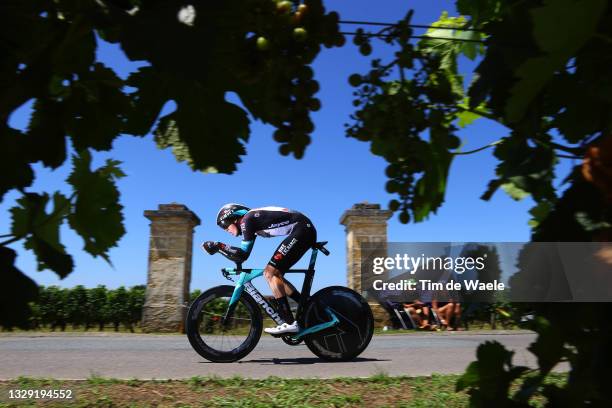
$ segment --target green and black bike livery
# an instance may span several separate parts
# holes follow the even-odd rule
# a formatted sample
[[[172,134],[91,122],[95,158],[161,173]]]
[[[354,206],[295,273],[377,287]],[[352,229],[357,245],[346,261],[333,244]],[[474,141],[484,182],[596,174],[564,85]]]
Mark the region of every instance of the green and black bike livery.
[[[242,269],[241,264],[237,264],[235,268],[222,268],[222,273],[226,278],[233,281],[232,276],[238,276],[235,286],[223,285],[212,288],[203,293],[194,301],[189,309],[186,320],[186,329],[188,338],[192,346],[202,357],[214,362],[234,362],[248,355],[258,343],[263,329],[263,320],[261,309],[277,324],[283,323],[272,300],[268,300],[252,285],[251,280],[263,275],[263,269]],[[290,345],[296,345],[304,341],[309,349],[320,358],[330,361],[345,361],[355,358],[369,345],[373,332],[373,318],[371,309],[363,297],[354,291],[340,286],[325,287],[311,296],[310,291],[315,272],[314,268],[318,251],[329,256],[329,251],[323,246],[328,242],[318,242],[313,247],[308,269],[299,269],[289,270],[285,273],[305,273],[300,301],[297,308],[296,318],[301,329],[298,333],[280,335],[283,341]]]

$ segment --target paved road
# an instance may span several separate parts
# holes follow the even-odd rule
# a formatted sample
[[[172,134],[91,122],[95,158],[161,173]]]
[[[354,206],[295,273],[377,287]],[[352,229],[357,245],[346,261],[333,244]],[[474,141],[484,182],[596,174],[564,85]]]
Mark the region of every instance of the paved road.
[[[255,350],[240,362],[228,364],[209,363],[193,351],[185,337],[176,335],[110,334],[72,334],[0,335],[0,379],[7,379],[19,376],[52,377],[62,379],[82,379],[94,375],[117,378],[162,379],[213,375],[227,377],[238,375],[251,378],[260,378],[269,376],[300,377],[368,376],[380,373],[392,375],[428,375],[432,373],[461,373],[474,358],[477,345],[486,340],[496,340],[515,351],[514,364],[535,366],[535,358],[525,349],[535,337],[532,333],[483,334],[461,333],[435,333],[375,336],[367,350],[355,361],[343,363],[329,363],[319,360],[303,345],[291,347],[273,338],[263,337]]]

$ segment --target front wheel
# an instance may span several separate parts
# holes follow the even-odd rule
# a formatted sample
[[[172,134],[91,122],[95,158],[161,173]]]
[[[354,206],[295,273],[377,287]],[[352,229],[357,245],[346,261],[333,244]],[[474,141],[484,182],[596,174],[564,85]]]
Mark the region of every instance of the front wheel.
[[[223,321],[234,287],[227,285],[223,285],[209,289],[196,298],[189,309],[186,320],[186,330],[189,341],[196,352],[206,359],[213,362],[234,362],[244,357],[251,352],[258,342],[262,332],[262,316],[258,304],[244,291],[232,315],[224,325]]]
[[[308,348],[317,356],[327,361],[345,361],[353,359],[363,352],[368,345],[373,335],[374,323],[372,312],[367,302],[356,291],[340,286],[331,286],[323,289],[314,294],[309,300],[304,309],[303,318],[303,327],[307,328],[330,320],[327,309],[334,313],[339,320],[339,325],[329,328],[305,337],[305,342]]]

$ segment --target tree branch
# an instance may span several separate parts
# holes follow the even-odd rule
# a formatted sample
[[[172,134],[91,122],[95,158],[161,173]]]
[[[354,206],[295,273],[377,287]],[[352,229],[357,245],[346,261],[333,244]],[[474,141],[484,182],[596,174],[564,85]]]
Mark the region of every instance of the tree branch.
[[[569,153],[582,156],[584,153],[584,147],[574,147],[566,146],[553,142],[545,142],[539,139],[531,138],[531,140],[535,143],[545,147],[549,147]]]
[[[14,238],[1,242],[0,241],[0,246],[6,246],[10,244],[20,240],[26,237],[27,235],[28,234],[21,236],[14,236]]]
[[[462,152],[453,152],[452,155],[466,155],[476,153],[486,149],[494,146],[502,142],[502,140],[497,140],[497,141],[479,148],[470,151]],[[555,143],[551,143],[550,146],[543,142],[533,139],[537,143],[543,145],[547,147],[554,147],[559,146],[559,150],[563,150],[561,148],[569,149],[574,150],[579,149],[577,148],[573,149],[565,146],[559,145]],[[575,159],[581,159],[583,156],[570,155],[556,154],[556,157],[562,158]]]
[[[488,148],[493,147],[502,142],[502,140],[498,140],[482,147],[470,151],[462,152],[453,152],[450,154],[457,155],[466,155],[471,154],[484,150]]]

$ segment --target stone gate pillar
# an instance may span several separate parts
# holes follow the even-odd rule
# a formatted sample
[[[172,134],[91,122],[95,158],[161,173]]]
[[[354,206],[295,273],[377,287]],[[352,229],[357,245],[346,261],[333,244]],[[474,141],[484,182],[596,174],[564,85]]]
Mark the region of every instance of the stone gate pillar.
[[[361,242],[376,242],[387,243],[387,220],[391,217],[392,212],[388,210],[382,210],[379,204],[359,203],[354,205],[341,216],[340,223],[345,226],[346,236],[347,282],[348,287],[366,296],[363,292],[361,276]],[[377,327],[389,324],[388,314],[381,305],[373,299],[367,299],[373,311]]]
[[[143,215],[151,221],[148,266],[148,274],[145,301],[143,312],[142,328],[144,332],[169,332],[184,331],[185,309],[183,305],[189,298],[189,288],[191,275],[193,228],[200,224],[200,219],[183,204],[159,204],[158,210],[146,210]]]
[[[387,243],[387,220],[391,217],[392,212],[388,210],[381,210],[380,204],[357,203],[350,209],[345,211],[340,220],[341,224],[345,225],[346,237],[347,261],[347,283],[348,287],[360,293],[362,292],[361,281],[361,249],[360,244],[363,242],[376,242]]]

